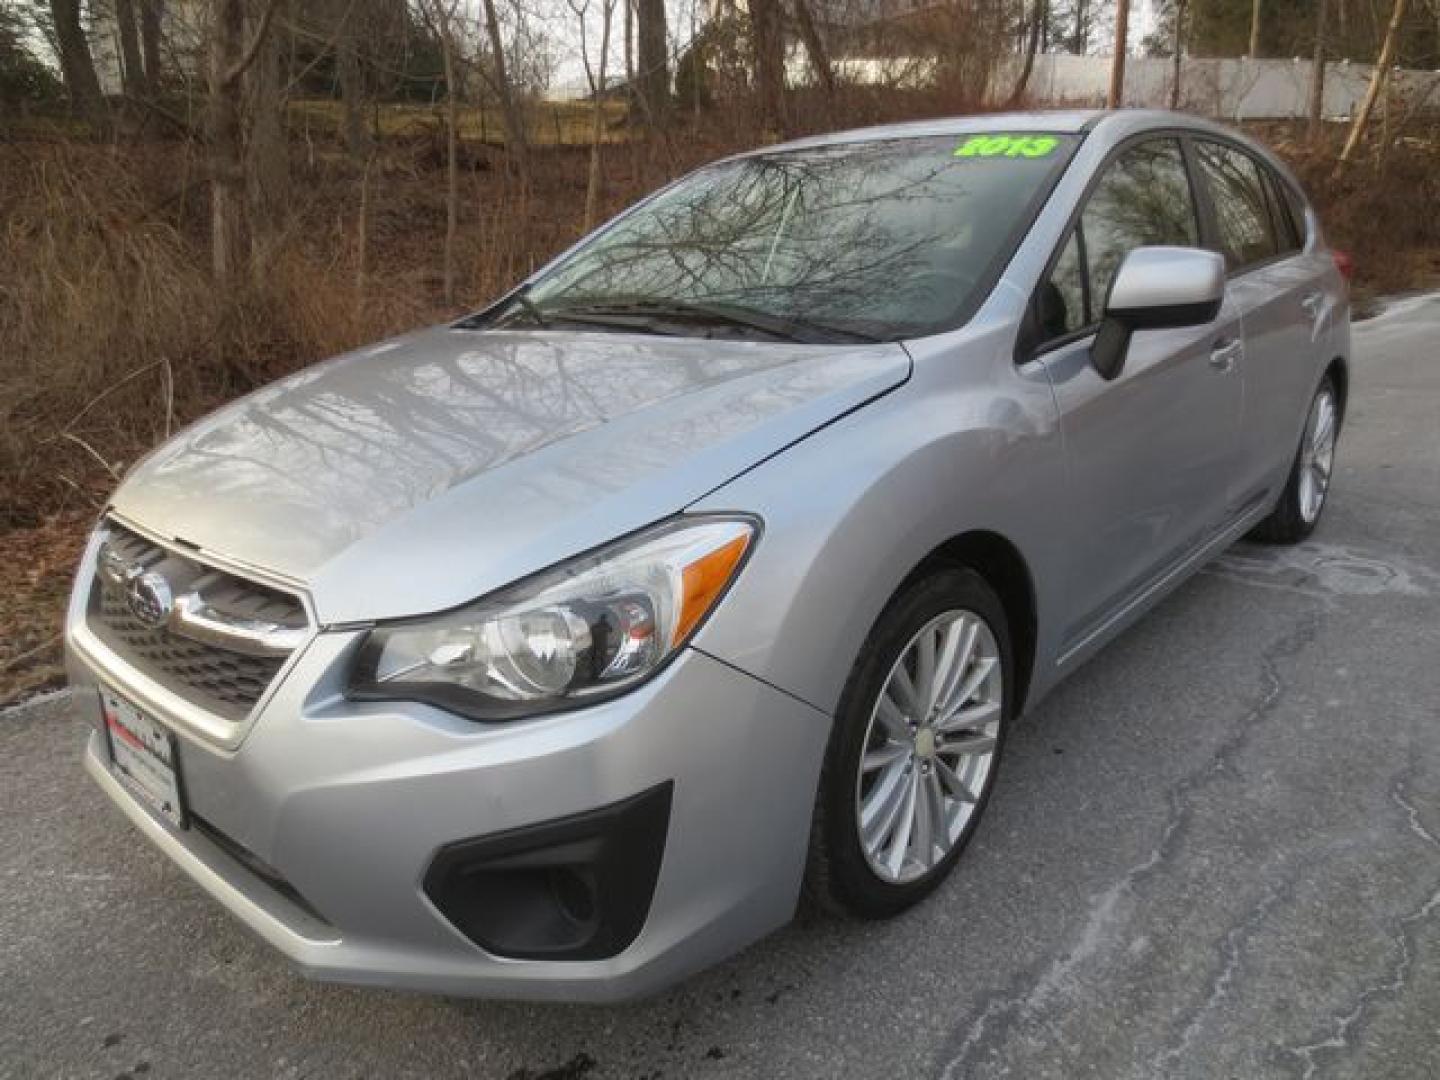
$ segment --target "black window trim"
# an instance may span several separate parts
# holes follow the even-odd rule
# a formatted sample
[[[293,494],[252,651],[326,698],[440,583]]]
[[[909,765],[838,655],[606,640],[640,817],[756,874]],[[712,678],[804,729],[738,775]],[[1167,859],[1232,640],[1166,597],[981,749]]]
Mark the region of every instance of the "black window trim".
[[[1271,170],[1276,177],[1281,189],[1281,193],[1289,209],[1290,214],[1295,223],[1302,253],[1309,251],[1312,237],[1308,216],[1311,208],[1309,200],[1297,182],[1291,180],[1285,171],[1272,165]]]
[[[1264,161],[1260,161],[1261,174],[1272,218],[1283,233],[1286,246],[1283,253],[1287,255],[1292,255],[1302,252],[1305,246],[1302,230],[1295,219],[1292,206],[1286,198],[1282,189],[1282,183],[1274,168]]]
[[[1208,247],[1206,233],[1209,204],[1198,182],[1188,142],[1190,128],[1167,126],[1148,129],[1129,135],[1110,150],[1095,169],[1067,219],[1061,234],[1032,290],[1016,341],[1015,361],[1018,366],[1097,334],[1101,319],[1097,319],[1078,329],[1056,337],[1035,341],[1028,340],[1043,331],[1038,327],[1038,292],[1053,272],[1072,234],[1077,231],[1081,217],[1092,195],[1109,168],[1120,156],[1140,143],[1160,139],[1169,139],[1179,143],[1182,161],[1196,218],[1197,235],[1200,245]],[[1080,248],[1082,285],[1088,317],[1092,299],[1088,265],[1082,239]]]

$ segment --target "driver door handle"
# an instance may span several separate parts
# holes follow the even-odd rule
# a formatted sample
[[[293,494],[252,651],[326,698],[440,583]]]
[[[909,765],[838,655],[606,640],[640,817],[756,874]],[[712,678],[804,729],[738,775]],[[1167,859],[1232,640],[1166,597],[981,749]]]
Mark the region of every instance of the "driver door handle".
[[[1227,373],[1232,370],[1236,361],[1243,352],[1243,344],[1240,338],[1223,338],[1216,341],[1212,347],[1209,360],[1210,366],[1221,373]]]
[[[1305,295],[1300,302],[1302,308],[1312,319],[1316,318],[1320,312],[1324,297],[1322,293],[1318,291],[1313,291]]]

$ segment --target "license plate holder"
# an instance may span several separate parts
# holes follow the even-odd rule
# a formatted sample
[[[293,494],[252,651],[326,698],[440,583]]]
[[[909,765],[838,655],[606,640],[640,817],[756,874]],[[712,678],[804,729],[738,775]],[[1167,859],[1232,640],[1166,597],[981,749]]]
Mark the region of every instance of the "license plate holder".
[[[127,699],[106,687],[100,687],[99,696],[112,773],[137,797],[178,828],[187,827],[187,818],[180,778],[176,739],[171,731]]]

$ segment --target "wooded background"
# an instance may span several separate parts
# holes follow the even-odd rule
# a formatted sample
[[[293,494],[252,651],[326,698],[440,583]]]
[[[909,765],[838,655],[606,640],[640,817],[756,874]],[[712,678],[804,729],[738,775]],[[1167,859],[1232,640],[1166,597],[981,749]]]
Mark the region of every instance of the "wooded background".
[[[1416,287],[1440,276],[1440,102],[1390,75],[1395,68],[1440,69],[1440,0],[1156,0],[1133,11],[1121,0],[225,0],[4,0],[0,16],[0,522],[0,700],[55,681],[58,615],[81,537],[125,468],[149,447],[201,413],[295,368],[367,341],[480,306],[626,203],[709,158],[794,135],[879,122],[1057,102],[1036,99],[1036,57],[1110,55],[1113,96],[1127,56],[1165,57],[1177,72],[1205,57],[1308,58],[1322,72],[1344,62],[1375,64],[1354,116],[1327,116],[1318,96],[1299,120],[1254,128],[1289,159],[1318,201],[1333,239],[1356,254],[1362,292]],[[1176,95],[1175,104],[1204,110],[1204,101]]]

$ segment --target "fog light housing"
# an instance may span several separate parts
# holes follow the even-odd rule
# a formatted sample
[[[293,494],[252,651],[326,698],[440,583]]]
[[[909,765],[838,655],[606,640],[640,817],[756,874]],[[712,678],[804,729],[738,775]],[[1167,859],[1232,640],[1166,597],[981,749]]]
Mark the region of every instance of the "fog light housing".
[[[437,853],[422,882],[425,894],[445,918],[476,945],[495,956],[514,959],[567,960],[607,959],[625,950],[639,934],[648,915],[663,854],[674,785],[668,781],[631,798],[603,808],[536,825],[451,843]]]

